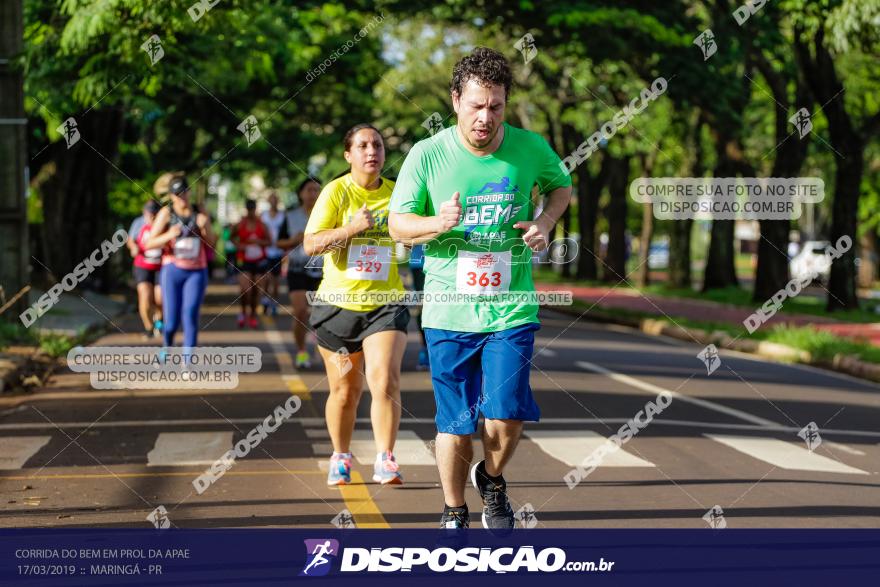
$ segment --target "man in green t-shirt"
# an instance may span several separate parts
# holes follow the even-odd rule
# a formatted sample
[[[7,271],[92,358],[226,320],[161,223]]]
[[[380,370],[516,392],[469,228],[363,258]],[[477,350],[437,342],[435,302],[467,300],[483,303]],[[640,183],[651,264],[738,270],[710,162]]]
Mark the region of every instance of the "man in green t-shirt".
[[[570,202],[571,180],[560,159],[543,137],[503,122],[512,77],[507,61],[499,52],[479,47],[455,65],[450,93],[458,124],[414,145],[404,162],[391,198],[389,224],[391,237],[408,245],[425,243],[425,299],[422,322],[428,346],[437,413],[436,455],[445,499],[441,528],[468,528],[469,518],[464,492],[468,474],[483,500],[482,526],[500,531],[512,529],[515,522],[501,471],[511,457],[522,432],[523,421],[537,421],[541,415],[530,390],[529,377],[535,330],[539,327],[531,268],[532,252],[546,249],[553,227]],[[482,434],[485,458],[470,468],[473,455],[471,436],[476,430],[480,412],[485,418]],[[536,219],[532,194],[533,186],[546,196],[544,210]]]

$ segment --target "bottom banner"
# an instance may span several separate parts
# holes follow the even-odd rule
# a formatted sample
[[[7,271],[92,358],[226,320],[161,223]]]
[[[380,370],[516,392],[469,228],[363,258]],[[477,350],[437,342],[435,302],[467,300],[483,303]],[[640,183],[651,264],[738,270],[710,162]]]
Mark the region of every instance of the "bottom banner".
[[[515,531],[506,536],[496,536],[486,531],[317,529],[203,530],[0,529],[0,585],[229,585],[284,584],[313,581],[319,584],[409,584],[416,580],[439,584],[453,579],[457,585],[533,585],[536,579],[546,577],[558,585],[642,585],[652,582],[680,585],[815,585],[853,581],[875,585],[880,575],[880,530],[703,530],[535,529]]]

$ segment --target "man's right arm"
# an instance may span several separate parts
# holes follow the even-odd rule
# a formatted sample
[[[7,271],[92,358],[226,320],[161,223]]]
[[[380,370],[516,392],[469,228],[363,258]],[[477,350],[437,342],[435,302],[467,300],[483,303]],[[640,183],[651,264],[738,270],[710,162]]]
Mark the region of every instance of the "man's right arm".
[[[452,229],[461,221],[462,213],[462,208],[459,200],[460,196],[459,192],[455,192],[451,199],[442,203],[436,216],[423,216],[413,213],[390,212],[389,217],[389,234],[395,241],[411,246],[427,242]]]
[[[399,213],[391,212],[389,215],[389,232],[392,239],[408,246],[425,243],[435,238],[441,233],[438,229],[438,216],[432,216],[427,217],[412,213]]]

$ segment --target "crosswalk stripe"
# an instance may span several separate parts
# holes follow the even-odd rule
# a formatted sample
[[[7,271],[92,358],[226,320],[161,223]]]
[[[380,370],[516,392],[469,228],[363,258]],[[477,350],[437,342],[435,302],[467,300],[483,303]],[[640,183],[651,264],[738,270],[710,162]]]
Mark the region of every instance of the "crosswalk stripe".
[[[0,438],[0,470],[12,470],[22,468],[25,463],[44,446],[51,440],[51,436],[16,436]]]
[[[704,436],[747,455],[786,470],[797,470],[857,474],[869,474],[868,472],[849,466],[837,461],[810,451],[805,447],[773,438],[715,434],[704,434]]]
[[[585,361],[576,361],[575,364],[583,369],[604,375],[611,379],[652,394],[668,393],[675,399],[684,403],[689,403],[760,426],[773,427],[779,426],[775,422],[708,400],[686,395],[673,390],[669,390],[642,380],[620,373],[615,372],[595,364]]]
[[[533,441],[545,453],[571,467],[582,465],[589,455],[606,443],[607,438],[595,432],[583,430],[576,431],[560,430],[530,430],[525,433],[526,437]],[[618,447],[613,450],[600,459],[599,467],[656,467],[653,463],[640,458]]]
[[[415,432],[408,430],[400,430],[393,451],[395,459],[399,465],[423,465],[436,466],[436,461],[424,442]],[[353,455],[361,465],[374,465],[377,453],[372,432],[368,430],[355,430],[351,441],[351,451]]]
[[[214,432],[162,432],[157,436],[153,449],[147,453],[147,466],[179,466],[208,465],[213,463],[228,450],[232,448],[233,431],[216,431]]]

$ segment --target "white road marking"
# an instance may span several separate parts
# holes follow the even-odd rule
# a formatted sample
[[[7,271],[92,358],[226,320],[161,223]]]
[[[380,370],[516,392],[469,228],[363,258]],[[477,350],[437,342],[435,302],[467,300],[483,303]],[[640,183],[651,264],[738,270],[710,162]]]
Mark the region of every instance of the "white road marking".
[[[399,430],[393,453],[398,464],[402,466],[407,465],[425,465],[436,466],[436,461],[423,440],[415,432],[408,430]],[[371,430],[355,430],[351,444],[351,452],[361,465],[373,465],[376,459],[377,453]]]
[[[305,428],[305,432],[308,439],[329,439],[329,432],[327,429],[315,428]]]
[[[869,474],[868,472],[849,466],[827,457],[810,451],[805,447],[793,443],[771,438],[715,434],[704,434],[709,438],[754,458],[787,470],[794,470],[857,474]]]
[[[545,453],[571,467],[582,465],[585,459],[606,442],[606,437],[591,431],[545,430],[530,430],[525,433],[526,437],[533,441]],[[606,454],[601,460],[599,467],[656,467],[653,463],[634,456],[623,449],[613,446],[615,450]]]
[[[826,445],[840,451],[850,454],[858,456],[864,456],[866,453],[858,449],[853,448],[847,445],[842,444],[834,442],[825,442]]]
[[[215,431],[213,432],[163,432],[158,435],[153,449],[147,453],[147,466],[177,466],[210,465],[232,447],[233,431]]]
[[[538,350],[537,355],[542,356],[550,357],[554,357],[558,354],[553,349],[547,348],[546,347]]]
[[[19,436],[15,437],[6,437],[0,438],[0,470],[12,470],[22,468],[25,463],[44,446],[51,440],[51,436]]]
[[[669,393],[676,400],[694,405],[762,426],[773,427],[779,426],[777,423],[751,414],[710,401],[685,395],[635,378],[627,375],[611,371],[598,365],[584,361],[576,361],[576,365],[586,370],[605,375],[614,380],[655,395],[665,392]]]
[[[126,420],[103,422],[80,421],[51,423],[47,421],[0,424],[0,431],[73,429],[102,428],[202,426],[220,426],[257,424],[263,422],[264,417],[258,418],[228,418],[148,420]],[[652,421],[651,426],[674,426],[717,429],[746,430],[756,430],[770,432],[799,432],[801,427],[776,425],[772,426],[659,418]],[[580,426],[592,424],[607,425],[626,423],[630,418],[610,418],[543,418],[538,422],[529,422],[526,428],[561,425],[573,425]],[[873,438],[880,438],[880,431],[833,429],[822,428],[821,432],[823,437],[834,435]],[[296,418],[296,423],[306,427],[311,426],[326,426],[326,419],[319,417]],[[400,424],[413,425],[434,425],[434,418],[423,418],[403,417]],[[362,417],[355,420],[359,424],[370,424],[370,417]]]

